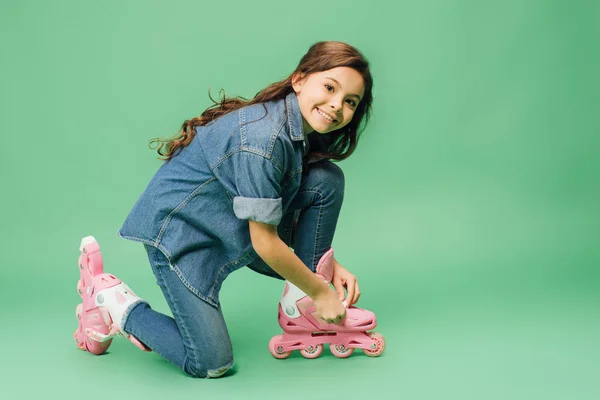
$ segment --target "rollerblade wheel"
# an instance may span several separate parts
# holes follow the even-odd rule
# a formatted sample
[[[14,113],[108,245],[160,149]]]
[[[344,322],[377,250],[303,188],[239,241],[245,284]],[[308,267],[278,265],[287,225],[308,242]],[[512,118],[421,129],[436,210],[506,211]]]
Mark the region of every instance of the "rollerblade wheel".
[[[74,338],[76,346],[81,350],[86,351],[85,342],[85,337],[80,331],[81,325],[79,325],[79,327],[75,330],[74,334]],[[83,308],[83,304],[81,303],[77,305],[76,310],[76,316],[79,321],[80,321]]]
[[[269,345],[269,350],[272,355],[276,358],[280,359],[284,359],[290,356],[291,352],[289,351],[287,352],[283,351],[283,350],[279,343],[280,341],[283,337],[283,335],[276,335],[270,340]]]
[[[354,348],[346,347],[344,345],[330,344],[330,350],[333,355],[339,358],[346,358],[350,356],[354,351]]]
[[[384,350],[385,346],[385,342],[384,337],[380,333],[374,332],[368,332],[367,334],[374,342],[372,349],[363,349],[363,351],[367,356],[374,357],[381,355]]]
[[[321,354],[323,350],[323,346],[319,345],[312,346],[308,345],[305,349],[301,349],[300,352],[305,358],[312,359],[316,358]]]

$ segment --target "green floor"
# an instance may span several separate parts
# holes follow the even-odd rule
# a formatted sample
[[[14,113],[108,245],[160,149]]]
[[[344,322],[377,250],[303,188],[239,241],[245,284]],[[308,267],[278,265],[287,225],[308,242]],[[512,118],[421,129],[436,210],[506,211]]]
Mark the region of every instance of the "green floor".
[[[170,396],[217,398],[308,398],[323,399],[336,394],[345,398],[362,399],[376,394],[378,398],[443,399],[596,399],[600,393],[597,382],[600,328],[598,295],[586,290],[558,290],[560,285],[509,289],[497,283],[481,289],[486,282],[474,279],[462,285],[426,285],[416,277],[395,284],[382,282],[373,287],[371,297],[366,287],[362,306],[375,310],[380,321],[377,330],[385,335],[387,346],[381,358],[369,358],[359,351],[347,359],[337,359],[327,349],[318,359],[308,360],[295,353],[286,360],[275,360],[266,349],[270,337],[280,332],[274,311],[280,291],[280,283],[245,270],[232,275],[223,294],[225,313],[232,337],[236,366],[230,376],[214,380],[192,379],[154,353],[143,353],[122,338],[116,338],[106,355],[94,356],[76,349],[71,335],[76,326],[74,310],[77,299],[72,283],[70,301],[64,295],[35,307],[10,309],[5,306],[2,335],[2,391],[6,399],[35,399],[52,392],[64,399],[74,399],[85,393],[85,399],[127,398],[161,399]],[[149,286],[144,289],[157,309],[165,312],[165,305],[158,296],[159,289]],[[253,291],[242,286],[246,283],[259,285],[262,300],[253,301]],[[275,299],[272,305],[263,300],[268,295]]]

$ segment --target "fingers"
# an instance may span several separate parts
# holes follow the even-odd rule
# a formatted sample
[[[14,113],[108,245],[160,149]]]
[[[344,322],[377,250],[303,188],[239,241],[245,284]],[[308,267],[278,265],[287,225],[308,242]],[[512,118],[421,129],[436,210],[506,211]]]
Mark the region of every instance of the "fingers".
[[[339,324],[343,323],[346,317],[346,312],[344,311],[345,312],[341,315],[338,315],[336,318],[332,319],[326,319],[325,321],[330,324]]]
[[[359,285],[358,287],[358,283],[356,280],[355,286],[354,297],[352,303],[352,304],[357,303],[361,293],[360,292]]]
[[[356,277],[349,277],[345,282],[340,279],[334,279],[333,284],[338,295],[339,300],[345,302],[345,306],[348,306],[357,303],[360,297],[360,289]],[[347,296],[345,296],[344,287],[345,285],[347,292]]]
[[[348,303],[352,304],[355,303],[354,299],[355,295],[355,291],[357,283],[356,278],[352,276],[352,277],[348,278],[347,283],[346,281],[347,286],[348,296],[347,294]]]
[[[335,288],[338,295],[339,300],[342,301],[344,300],[344,294],[345,296],[343,284],[340,280],[337,280],[337,279],[332,282]]]

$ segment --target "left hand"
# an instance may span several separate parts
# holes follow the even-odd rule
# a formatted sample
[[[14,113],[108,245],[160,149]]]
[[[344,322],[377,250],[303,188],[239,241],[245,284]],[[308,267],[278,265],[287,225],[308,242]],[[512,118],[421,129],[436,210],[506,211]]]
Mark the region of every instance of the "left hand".
[[[338,294],[340,301],[344,301],[344,286],[347,291],[347,295],[345,303],[347,307],[357,302],[360,296],[360,291],[356,276],[351,273],[343,267],[334,258],[334,266],[332,283]]]

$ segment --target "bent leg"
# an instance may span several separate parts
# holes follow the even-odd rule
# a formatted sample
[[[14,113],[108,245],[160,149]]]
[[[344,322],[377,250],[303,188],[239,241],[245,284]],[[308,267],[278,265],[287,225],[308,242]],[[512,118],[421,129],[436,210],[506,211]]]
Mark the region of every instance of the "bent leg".
[[[345,182],[343,172],[340,167],[329,161],[321,161],[310,165],[308,172],[302,180],[300,189],[278,227],[278,233],[281,239],[289,246],[293,248],[296,254],[311,270],[315,271],[318,262],[331,246],[343,202]],[[248,265],[253,270],[271,275],[275,272],[258,256],[253,262]]]
[[[187,288],[170,268],[168,261],[158,249],[145,245],[147,253],[158,283],[173,314],[173,318],[152,310],[148,304],[140,304],[131,311],[125,323],[125,330],[137,338],[152,350],[190,375],[197,377],[217,377],[222,375],[233,366],[233,356],[230,338],[221,310],[200,299]]]
[[[313,164],[309,164],[307,176],[303,179],[300,189],[290,207],[300,211],[296,230],[294,234],[294,249],[297,256],[314,272],[320,259],[331,247],[343,201],[345,181],[343,172],[339,166],[330,161],[321,161]]]

